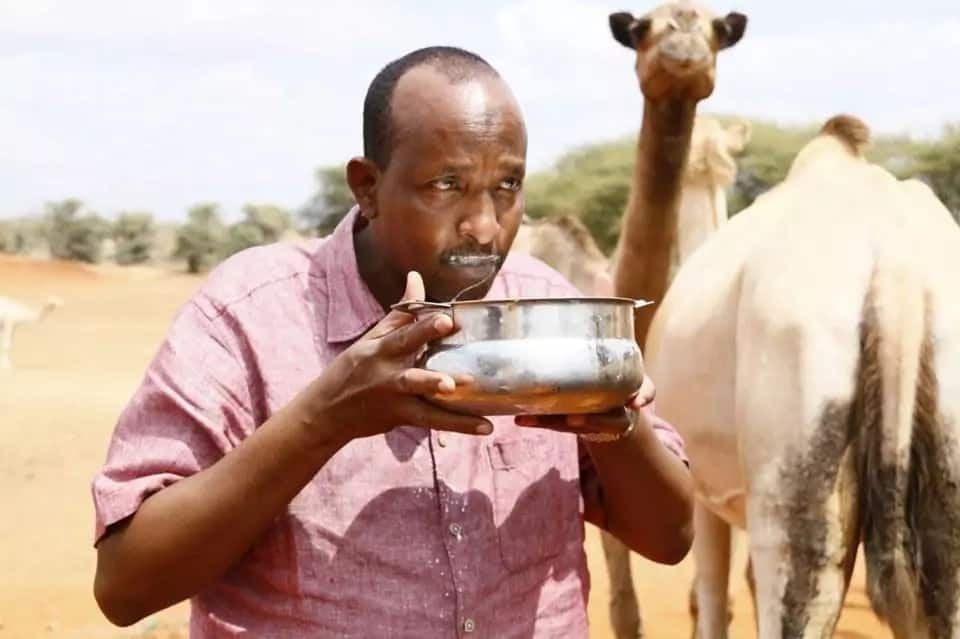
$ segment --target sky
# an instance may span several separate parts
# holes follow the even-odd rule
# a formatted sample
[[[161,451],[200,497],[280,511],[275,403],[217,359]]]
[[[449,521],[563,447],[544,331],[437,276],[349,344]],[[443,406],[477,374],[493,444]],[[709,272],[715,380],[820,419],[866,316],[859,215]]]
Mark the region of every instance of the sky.
[[[162,220],[181,220],[192,203],[220,202],[226,220],[236,219],[244,203],[269,202],[296,209],[315,191],[315,169],[340,164],[362,151],[361,118],[363,97],[371,79],[387,62],[411,50],[433,44],[459,45],[485,57],[509,83],[523,110],[529,133],[528,172],[549,167],[561,154],[580,145],[637,134],[643,104],[633,69],[633,53],[612,40],[606,17],[615,10],[644,13],[657,3],[586,0],[449,1],[415,0],[170,0],[148,3],[125,0],[0,0],[0,218],[41,212],[45,202],[74,197],[108,218],[122,211],[149,211]],[[870,1],[864,0],[710,0],[715,12],[740,11],[750,17],[744,40],[719,56],[717,90],[700,105],[700,112],[735,113],[790,123],[819,122],[840,111],[859,115],[876,131],[932,136],[948,121],[960,121],[960,13],[955,0]]]

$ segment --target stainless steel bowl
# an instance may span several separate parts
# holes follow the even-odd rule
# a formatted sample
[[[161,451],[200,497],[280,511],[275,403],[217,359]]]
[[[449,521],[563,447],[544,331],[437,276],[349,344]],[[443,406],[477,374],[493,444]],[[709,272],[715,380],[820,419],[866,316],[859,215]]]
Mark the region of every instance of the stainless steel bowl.
[[[634,336],[634,312],[652,302],[612,297],[582,297],[574,298],[517,299],[461,301],[448,303],[404,302],[393,307],[419,316],[440,312],[450,314],[458,331],[429,345],[416,362],[419,367],[452,375],[469,375],[473,380],[450,394],[432,395],[426,399],[453,410],[479,415],[596,413],[622,406],[641,385],[643,377],[642,357]]]

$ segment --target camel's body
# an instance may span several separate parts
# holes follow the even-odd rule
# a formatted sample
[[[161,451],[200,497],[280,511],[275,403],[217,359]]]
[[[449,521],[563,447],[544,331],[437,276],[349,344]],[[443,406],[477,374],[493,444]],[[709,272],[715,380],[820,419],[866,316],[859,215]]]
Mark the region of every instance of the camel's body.
[[[960,489],[960,454],[957,437],[960,426],[960,229],[930,190],[916,182],[900,182],[853,151],[866,128],[851,118],[836,118],[798,155],[786,180],[719,230],[681,269],[656,314],[646,352],[646,364],[658,388],[658,411],[679,428],[685,440],[698,493],[695,547],[700,638],[726,637],[730,525],[748,531],[761,639],[832,636],[859,542],[863,537],[871,602],[900,638],[960,637]]]
[[[526,221],[521,225],[510,250],[536,257],[560,273],[578,289],[586,295],[609,295],[612,288],[608,262],[589,231],[578,218],[564,215]]]
[[[51,296],[41,309],[35,309],[27,306],[16,300],[6,297],[0,297],[0,369],[7,369],[12,368],[11,353],[15,329],[21,324],[40,321],[63,302],[58,298]]]

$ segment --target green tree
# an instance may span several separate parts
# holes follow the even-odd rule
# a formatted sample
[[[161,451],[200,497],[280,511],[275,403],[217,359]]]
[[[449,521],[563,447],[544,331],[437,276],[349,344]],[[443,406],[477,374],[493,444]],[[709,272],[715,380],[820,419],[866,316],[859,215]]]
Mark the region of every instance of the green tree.
[[[188,221],[177,230],[177,243],[174,256],[186,260],[187,268],[190,273],[199,273],[212,267],[222,258],[226,233],[226,229],[218,211],[218,205],[214,203],[202,203],[191,208],[188,213]]]
[[[54,202],[46,204],[47,238],[51,255],[57,258],[95,263],[100,261],[103,241],[110,235],[110,223],[95,213],[80,214],[83,205],[79,199],[68,199],[60,202]]]
[[[956,219],[960,220],[960,125],[953,125],[947,127],[939,141],[925,146],[917,154],[916,175],[930,186]]]
[[[228,232],[227,245],[225,251],[226,255],[230,255],[250,247],[277,242],[292,226],[292,218],[289,211],[281,207],[268,204],[249,204],[244,207],[244,217],[241,221],[231,225]]]
[[[46,244],[47,231],[44,217],[24,217],[0,220],[0,252],[15,254],[26,254]]]
[[[156,232],[152,214],[147,212],[124,212],[119,215],[113,225],[112,235],[116,244],[115,253],[115,261],[119,264],[123,265],[144,263],[150,260]]]
[[[318,236],[328,235],[355,203],[353,195],[346,181],[344,168],[340,166],[331,166],[318,169],[315,174],[319,189],[297,213],[299,224],[304,231]]]

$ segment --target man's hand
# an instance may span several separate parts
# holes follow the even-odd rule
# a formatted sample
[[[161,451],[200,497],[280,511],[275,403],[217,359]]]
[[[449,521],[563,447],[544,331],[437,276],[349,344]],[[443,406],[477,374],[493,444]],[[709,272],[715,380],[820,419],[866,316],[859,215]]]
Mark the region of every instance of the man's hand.
[[[614,409],[605,413],[589,414],[557,415],[521,415],[516,417],[515,421],[519,426],[545,428],[563,432],[582,433],[602,433],[619,434],[625,432],[630,427],[630,419],[626,410],[639,412],[642,408],[652,402],[656,394],[656,390],[652,380],[645,375],[640,389],[628,401],[625,407]]]
[[[308,421],[317,425],[318,442],[338,441],[344,443],[353,439],[387,432],[400,425],[405,425],[482,435],[492,433],[492,424],[484,418],[450,412],[425,401],[420,395],[453,392],[458,382],[451,376],[414,367],[415,358],[425,345],[454,331],[452,318],[442,313],[417,320],[409,314],[393,310],[366,334],[332,361],[319,378],[305,389],[298,399],[306,408]],[[410,272],[402,301],[423,300],[425,296],[423,283],[419,273]]]

